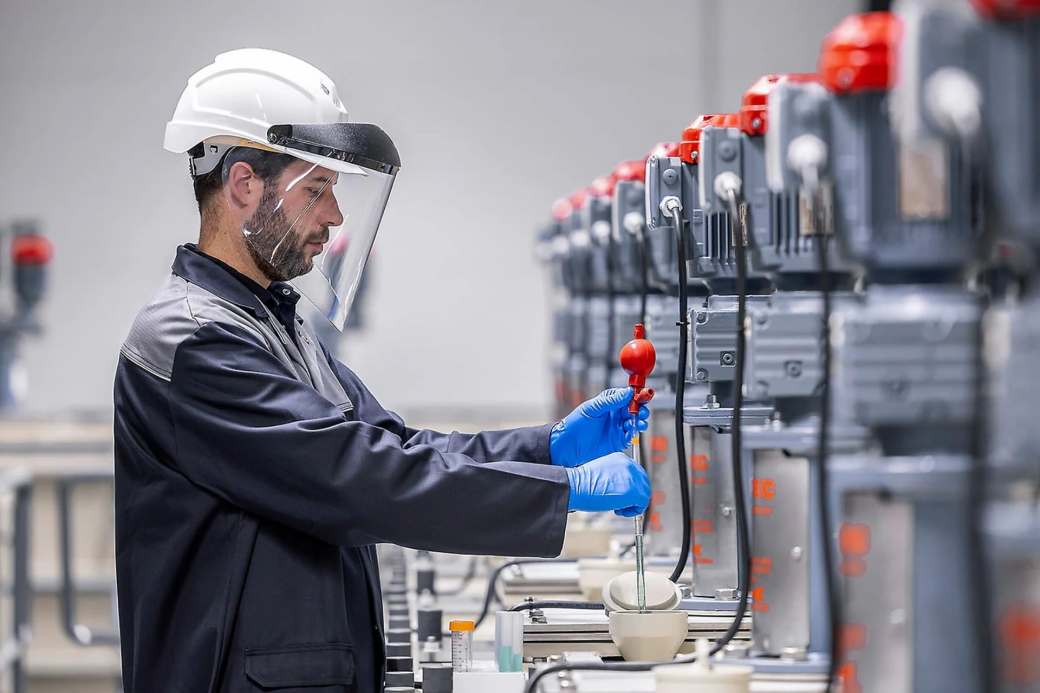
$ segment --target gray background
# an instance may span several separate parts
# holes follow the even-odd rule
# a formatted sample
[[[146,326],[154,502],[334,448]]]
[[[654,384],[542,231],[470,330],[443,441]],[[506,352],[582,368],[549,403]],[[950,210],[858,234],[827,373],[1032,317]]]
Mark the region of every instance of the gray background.
[[[641,157],[655,141],[674,139],[697,113],[735,110],[745,89],[764,72],[813,70],[822,37],[844,16],[860,8],[854,0],[451,1],[379,0],[297,3],[230,0],[211,2],[0,0],[0,119],[4,131],[0,225],[16,217],[38,217],[56,245],[51,292],[42,314],[47,333],[22,347],[31,388],[25,407],[33,411],[108,408],[117,350],[135,313],[165,277],[176,245],[196,238],[198,222],[184,158],[162,151],[163,128],[189,75],[226,49],[254,46],[283,50],[314,63],[334,79],[353,120],[379,123],[396,139],[404,162],[377,244],[367,333],[348,344],[348,360],[385,404],[412,413],[437,406],[542,415],[548,404],[546,297],[541,273],[532,256],[532,237],[554,198],[587,183],[622,159]]]

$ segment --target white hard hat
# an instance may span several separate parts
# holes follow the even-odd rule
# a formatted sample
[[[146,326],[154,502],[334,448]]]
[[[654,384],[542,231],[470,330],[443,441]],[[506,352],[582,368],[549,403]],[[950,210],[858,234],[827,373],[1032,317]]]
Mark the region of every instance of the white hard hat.
[[[272,142],[269,131],[272,126],[282,124],[331,124],[348,122],[348,113],[339,98],[335,84],[326,74],[307,62],[278,51],[249,47],[219,54],[213,62],[190,77],[165,131],[164,149],[176,153],[189,152],[202,143],[220,145],[193,152],[192,171],[198,176],[212,169],[228,146],[252,146],[292,155],[343,173],[364,173],[360,168],[349,163],[286,148]]]

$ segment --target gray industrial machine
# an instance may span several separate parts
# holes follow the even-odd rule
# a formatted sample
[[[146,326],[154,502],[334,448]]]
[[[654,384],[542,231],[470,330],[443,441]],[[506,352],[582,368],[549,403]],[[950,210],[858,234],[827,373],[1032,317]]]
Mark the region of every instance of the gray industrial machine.
[[[871,442],[862,452],[830,456],[834,513],[839,516],[837,568],[842,582],[843,682],[868,690],[911,691],[981,690],[978,611],[972,607],[982,597],[973,527],[972,482],[981,405],[979,382],[981,299],[964,281],[965,273],[981,254],[976,169],[963,144],[919,132],[908,138],[895,131],[888,108],[895,71],[893,52],[901,27],[895,16],[878,13],[849,17],[824,43],[820,77],[832,96],[828,108],[828,179],[833,186],[834,227],[847,256],[863,266],[866,287],[860,300],[833,313],[834,423],[866,428]]]
[[[682,144],[666,156],[652,156],[647,163],[647,218],[655,245],[660,237],[674,236],[678,226],[685,235],[687,286],[693,298],[688,309],[691,357],[685,377],[691,386],[684,410],[684,421],[690,428],[693,508],[692,513],[693,540],[694,597],[711,600],[726,610],[735,608],[739,573],[736,507],[730,432],[733,413],[733,374],[736,363],[736,302],[733,296],[734,278],[731,219],[728,210],[707,212],[699,202],[700,132],[717,117],[700,118],[684,131]],[[773,410],[769,404],[748,403],[741,409],[744,424],[764,423]],[[756,276],[756,294],[750,301],[763,301],[764,282]]]
[[[694,594],[703,600],[735,595],[745,558],[753,626],[750,648],[729,647],[725,656],[746,658],[759,681],[789,674],[822,683],[821,674],[837,675],[844,691],[1040,691],[1040,433],[1035,421],[1040,350],[1040,6],[1033,0],[898,0],[892,13],[868,13],[847,18],[824,41],[817,75],[769,75],[746,93],[741,113],[701,117],[685,130],[681,146],[650,155],[645,170],[645,229],[650,281],[663,300],[673,300],[679,285],[689,289],[690,361],[681,381],[702,388],[684,407],[693,480]],[[751,541],[747,555],[739,555],[732,472],[745,475]],[[740,467],[730,455],[734,402],[740,400]],[[737,291],[737,250],[746,251],[747,271]],[[685,283],[677,259],[677,231],[685,242]],[[742,333],[744,369],[737,373],[737,342]],[[746,321],[736,319],[740,297],[746,304]]]

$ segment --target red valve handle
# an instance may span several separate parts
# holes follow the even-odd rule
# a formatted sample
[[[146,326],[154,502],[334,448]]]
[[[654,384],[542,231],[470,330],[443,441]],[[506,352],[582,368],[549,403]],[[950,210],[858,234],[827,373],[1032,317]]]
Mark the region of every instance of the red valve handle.
[[[633,333],[633,339],[625,344],[620,351],[619,358],[621,366],[629,375],[629,385],[633,390],[633,396],[629,406],[629,413],[634,416],[638,415],[639,407],[652,399],[654,395],[654,389],[645,387],[647,377],[654,369],[656,362],[656,352],[654,346],[646,337],[646,332],[643,324],[639,323],[634,326]]]

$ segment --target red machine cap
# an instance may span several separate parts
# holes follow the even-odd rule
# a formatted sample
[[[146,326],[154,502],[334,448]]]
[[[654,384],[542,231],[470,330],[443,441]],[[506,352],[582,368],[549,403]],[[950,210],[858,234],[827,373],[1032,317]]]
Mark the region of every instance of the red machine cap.
[[[679,155],[679,143],[673,142],[660,142],[655,145],[648,154],[647,157],[655,156],[659,158],[670,157],[674,157]]]
[[[581,188],[569,196],[568,200],[574,211],[582,208],[589,195],[589,188]]]
[[[634,181],[645,182],[645,160],[632,160],[619,163],[615,168],[613,174],[616,180]]]
[[[1023,19],[1029,16],[1040,14],[1040,0],[972,0],[972,3],[980,14],[991,18],[1008,19]]]
[[[558,198],[552,205],[551,211],[553,219],[557,221],[562,221],[569,217],[572,213],[573,209],[569,200],[565,198]]]
[[[16,265],[43,265],[49,263],[53,254],[53,248],[51,244],[45,237],[33,234],[23,234],[14,236],[11,249],[12,259]]]
[[[776,85],[784,81],[798,82],[802,83],[819,81],[819,76],[814,73],[790,73],[788,74],[769,74],[762,77],[745,92],[742,101],[740,115],[740,127],[747,135],[756,136],[765,134],[768,126],[767,121],[768,99],[769,94]]]
[[[614,193],[617,177],[612,173],[605,176],[598,177],[591,183],[590,190],[593,195],[603,197],[612,197]]]
[[[844,20],[824,39],[819,62],[819,73],[823,84],[836,93],[847,93],[871,90],[886,90],[895,83],[896,52],[902,35],[902,26],[897,16],[889,12],[873,12],[853,15]]]
[[[683,130],[681,143],[679,145],[679,155],[685,163],[695,164],[699,163],[700,143],[701,132],[707,127],[740,127],[741,119],[739,113],[727,113],[723,114],[706,114],[699,117]]]

